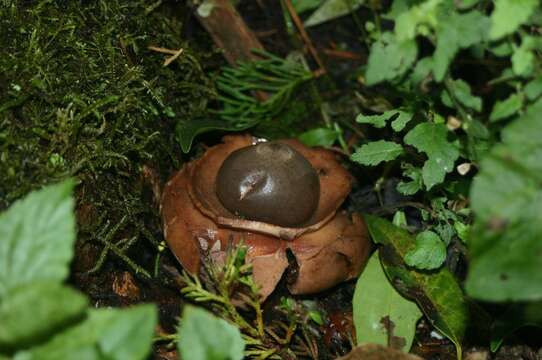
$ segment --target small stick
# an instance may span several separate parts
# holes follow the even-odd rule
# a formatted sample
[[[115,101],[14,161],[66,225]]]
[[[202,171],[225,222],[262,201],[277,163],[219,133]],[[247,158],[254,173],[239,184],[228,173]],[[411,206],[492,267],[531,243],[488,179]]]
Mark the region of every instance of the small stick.
[[[319,71],[320,74],[326,73],[326,69],[308,35],[303,25],[290,0],[284,0],[285,5],[286,4],[288,11],[307,47],[312,56],[320,68]]]
[[[178,51],[179,50],[173,50],[165,48],[153,46],[148,46],[148,49],[154,51],[171,55],[175,55]]]
[[[180,48],[175,54],[165,60],[163,66],[168,66],[169,64],[175,60],[183,53],[184,49],[182,48]]]
[[[183,53],[184,49],[182,48],[181,48],[177,50],[173,50],[165,48],[152,46],[148,46],[148,49],[154,51],[161,53],[172,55],[165,60],[163,66],[167,66],[173,62],[175,60]]]

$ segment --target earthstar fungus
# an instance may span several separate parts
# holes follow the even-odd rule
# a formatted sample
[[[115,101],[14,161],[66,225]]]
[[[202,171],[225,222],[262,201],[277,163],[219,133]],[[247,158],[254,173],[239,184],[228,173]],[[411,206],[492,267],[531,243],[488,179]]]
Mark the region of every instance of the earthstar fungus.
[[[260,294],[264,300],[274,289],[289,265],[286,252],[291,251],[297,263],[296,275],[288,277],[288,289],[294,294],[316,293],[358,276],[368,257],[370,243],[364,222],[358,214],[350,214],[338,209],[351,189],[352,176],[340,164],[331,151],[319,148],[310,148],[293,139],[264,143],[249,135],[224,136],[223,143],[209,148],[202,157],[188,163],[167,182],[162,195],[161,208],[165,238],[172,251],[184,268],[193,275],[199,273],[202,250],[215,258],[223,257],[228,243],[237,244],[241,242],[248,247],[247,260],[252,263],[254,280],[261,287]]]

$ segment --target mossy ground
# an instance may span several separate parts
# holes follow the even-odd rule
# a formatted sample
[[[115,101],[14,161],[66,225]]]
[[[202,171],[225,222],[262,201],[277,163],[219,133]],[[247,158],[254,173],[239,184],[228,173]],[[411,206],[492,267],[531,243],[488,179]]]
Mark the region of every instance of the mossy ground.
[[[145,166],[154,169],[164,178],[182,163],[181,152],[172,131],[177,121],[200,115],[214,97],[215,92],[201,65],[212,53],[194,49],[181,37],[184,2],[103,0],[99,1],[9,1],[0,6],[0,210],[32,190],[67,177],[76,177],[80,182],[76,190],[79,221],[79,245],[89,243],[104,251],[102,255],[116,254],[124,264],[143,275],[151,276],[161,237],[157,208],[151,199],[141,171]],[[148,45],[177,50],[183,48],[183,55],[166,67],[162,65],[166,55],[149,50]],[[152,259],[132,262],[130,249],[142,244],[151,250]],[[196,44],[203,50],[209,44]],[[99,262],[86,266],[95,269]],[[174,17],[164,14],[179,13]]]

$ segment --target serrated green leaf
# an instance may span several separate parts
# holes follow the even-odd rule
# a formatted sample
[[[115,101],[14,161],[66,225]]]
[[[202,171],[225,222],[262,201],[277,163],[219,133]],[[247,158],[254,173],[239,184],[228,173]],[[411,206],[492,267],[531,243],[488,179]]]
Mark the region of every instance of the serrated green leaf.
[[[403,148],[401,145],[394,142],[380,140],[366,144],[357,149],[355,153],[351,155],[351,160],[364,165],[374,166],[384,161],[388,161],[393,160],[403,153]]]
[[[456,346],[458,359],[461,359],[461,341],[464,335],[469,316],[468,307],[462,291],[454,276],[444,267],[430,273],[409,268],[404,262],[404,257],[415,245],[413,237],[405,230],[395,226],[387,220],[369,215],[365,215],[365,219],[372,237],[375,242],[381,245],[380,256],[383,267],[392,284],[403,295],[416,301],[433,326],[452,341]]]
[[[415,302],[406,299],[395,290],[386,277],[379,260],[378,250],[371,257],[357,281],[353,299],[353,319],[356,331],[357,344],[376,343],[408,352],[411,346],[416,329],[416,324],[422,314]]]
[[[392,122],[392,129],[397,132],[401,131],[406,125],[413,117],[413,113],[406,110],[398,109],[388,110],[381,114],[375,115],[367,115],[359,114],[356,118],[356,122],[364,124],[369,124],[377,128],[383,128],[390,119],[394,119]]]
[[[0,301],[14,288],[35,281],[63,281],[67,276],[69,270],[68,266],[73,254],[73,246],[75,239],[75,217],[73,213],[74,203],[71,194],[75,183],[71,180],[49,186],[28,195],[23,199],[16,202],[6,211],[0,215]]]
[[[542,162],[542,137],[537,135],[542,133],[542,123],[539,118],[542,111],[542,99],[533,105],[519,118],[506,127],[501,133],[502,143],[494,147],[481,163],[481,172],[475,177],[471,190],[471,204],[477,218],[469,234],[469,242],[471,262],[466,284],[467,293],[476,298],[491,301],[517,301],[542,299],[542,257],[538,254],[542,254],[542,200]]]
[[[301,134],[298,138],[302,143],[308,146],[315,147],[315,146],[328,147],[337,141],[340,135],[338,131],[332,129],[326,128],[315,128]]]
[[[69,324],[84,313],[88,302],[82,294],[59,283],[49,282],[31,282],[11,290],[0,303],[0,347],[20,347],[27,346],[51,335],[61,327]]]
[[[337,18],[348,14],[356,10],[364,4],[366,0],[326,0],[304,23],[305,27],[315,26],[320,24]]]
[[[526,22],[533,13],[539,3],[538,0],[495,0],[495,8],[491,16],[491,26],[489,34],[491,39],[494,40],[498,39],[517,30],[519,26]]]
[[[515,114],[522,108],[523,104],[523,96],[520,94],[512,94],[506,99],[502,101],[497,101],[494,106],[490,115],[490,122],[496,122],[505,119]]]
[[[238,328],[222,319],[216,317],[204,309],[186,305],[184,308],[182,321],[179,330],[179,341],[178,346],[182,359],[201,360],[241,360],[244,356],[244,350],[245,344]]]
[[[482,99],[479,97],[473,96],[471,90],[470,85],[461,79],[449,81],[449,90],[447,90],[442,92],[442,98],[443,104],[451,108],[455,108],[450,96],[452,96],[461,104],[476,111],[480,112],[482,109]],[[448,91],[453,92],[449,95]]]
[[[382,128],[386,126],[386,122],[393,117],[399,112],[395,110],[390,110],[378,115],[367,115],[359,114],[356,118],[356,122],[363,124],[369,124],[377,128]]]
[[[432,270],[441,267],[446,258],[446,246],[437,234],[431,231],[423,231],[416,236],[416,243],[414,248],[405,254],[405,263],[410,266],[424,270]]]
[[[379,40],[372,45],[368,61],[368,65],[366,73],[366,81],[367,85],[373,85],[383,81],[394,79],[404,74],[414,63],[417,57],[418,50],[416,42],[412,39],[399,42],[392,33],[387,32],[382,34]]]
[[[151,350],[152,338],[157,320],[157,313],[154,305],[139,305],[131,308],[122,310],[114,309],[104,309],[90,310],[86,319],[77,325],[72,327],[53,338],[45,344],[17,353],[13,359],[17,360],[46,360],[69,359],[92,359],[101,360],[105,359],[130,360],[145,359]]]
[[[426,123],[419,124],[405,135],[404,139],[405,143],[414,147],[421,152],[425,153],[429,157],[422,168],[423,180],[428,190],[434,186],[443,182],[445,175],[453,170],[455,161],[459,158],[459,151],[456,145],[447,140],[448,132],[446,125],[442,124]]]
[[[489,22],[488,18],[478,11],[472,11],[465,14],[459,14],[454,11],[440,17],[436,28],[437,44],[433,59],[435,80],[439,82],[443,80],[446,74],[449,65],[455,56],[459,49],[464,49],[482,41],[485,39]]]

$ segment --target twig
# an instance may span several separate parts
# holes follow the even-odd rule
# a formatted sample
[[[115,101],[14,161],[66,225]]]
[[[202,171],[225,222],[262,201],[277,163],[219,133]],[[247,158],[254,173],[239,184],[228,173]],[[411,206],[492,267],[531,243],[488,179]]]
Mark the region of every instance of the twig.
[[[309,51],[319,67],[318,74],[324,74],[327,72],[323,63],[320,58],[305,29],[302,22],[296,12],[290,0],[284,0],[289,13],[306,45]]]
[[[167,66],[173,62],[175,60],[183,53],[184,49],[182,48],[181,48],[177,50],[173,50],[165,48],[152,46],[148,46],[148,49],[157,52],[172,55],[165,60],[163,66]]]

